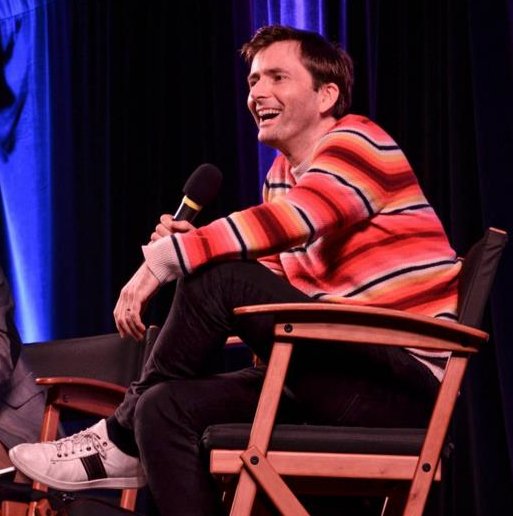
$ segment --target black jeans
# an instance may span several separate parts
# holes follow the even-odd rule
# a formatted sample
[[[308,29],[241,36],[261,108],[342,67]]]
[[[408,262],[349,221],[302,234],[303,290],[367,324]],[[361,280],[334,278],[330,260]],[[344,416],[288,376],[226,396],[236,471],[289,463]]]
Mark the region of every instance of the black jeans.
[[[233,317],[233,308],[244,305],[281,302],[312,302],[308,297],[258,263],[237,261],[210,265],[179,281],[171,309],[140,380],[132,385],[115,415],[122,427],[133,429],[150,488],[161,514],[211,515],[221,512],[219,497],[198,446],[203,432],[208,425],[229,422],[250,422],[253,418],[265,368],[250,368],[231,373],[217,374],[212,370],[229,334],[239,335],[264,362],[269,356],[272,343],[272,316]],[[430,371],[402,349],[373,346],[348,346],[341,348],[331,346],[303,347],[294,351],[287,386],[293,397],[282,402],[280,418],[340,425],[425,426],[428,412],[432,405],[438,383]]]

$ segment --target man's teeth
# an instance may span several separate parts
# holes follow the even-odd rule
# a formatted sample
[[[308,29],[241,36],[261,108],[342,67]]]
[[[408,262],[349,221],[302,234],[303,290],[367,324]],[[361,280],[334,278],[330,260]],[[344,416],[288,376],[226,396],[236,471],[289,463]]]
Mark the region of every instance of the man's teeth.
[[[262,122],[263,121],[272,118],[276,117],[280,112],[281,111],[274,109],[265,109],[258,111],[258,115]]]

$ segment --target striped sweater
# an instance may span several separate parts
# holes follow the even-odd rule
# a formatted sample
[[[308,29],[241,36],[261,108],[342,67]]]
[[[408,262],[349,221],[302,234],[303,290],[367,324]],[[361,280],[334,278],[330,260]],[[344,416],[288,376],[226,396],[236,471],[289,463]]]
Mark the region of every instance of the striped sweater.
[[[276,158],[265,180],[262,204],[230,215],[188,233],[174,235],[142,248],[148,265],[159,281],[164,282],[189,274],[207,262],[232,259],[258,259],[297,288],[316,300],[393,308],[440,318],[456,319],[457,279],[461,264],[449,244],[441,223],[426,199],[404,154],[388,134],[367,118],[355,115],[346,115],[321,139],[305,162],[294,170],[282,154]],[[440,378],[442,372],[417,356]]]

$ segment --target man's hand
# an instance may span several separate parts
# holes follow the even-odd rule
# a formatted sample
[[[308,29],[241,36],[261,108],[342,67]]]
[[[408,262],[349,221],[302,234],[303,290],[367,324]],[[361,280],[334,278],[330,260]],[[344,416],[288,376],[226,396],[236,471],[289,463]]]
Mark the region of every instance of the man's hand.
[[[154,231],[151,236],[151,241],[153,242],[163,237],[168,236],[174,233],[184,233],[196,228],[189,222],[185,220],[177,221],[173,219],[172,215],[168,214],[165,214],[160,217],[160,223],[156,227]]]
[[[148,301],[159,288],[159,283],[157,279],[150,270],[145,261],[142,265],[122,289],[113,313],[117,329],[122,337],[130,335],[139,341],[144,337],[145,326],[140,318]]]

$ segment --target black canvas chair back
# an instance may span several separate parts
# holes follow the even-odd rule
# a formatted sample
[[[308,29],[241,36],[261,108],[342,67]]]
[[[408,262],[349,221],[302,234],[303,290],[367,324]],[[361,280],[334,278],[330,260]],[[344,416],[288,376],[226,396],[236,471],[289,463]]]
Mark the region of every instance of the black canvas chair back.
[[[458,304],[459,322],[466,325],[479,328],[482,322],[484,312],[503,250],[507,243],[509,237],[504,231],[494,228],[488,228],[482,238],[474,244],[466,255],[463,263],[459,281]]]
[[[74,377],[89,378],[112,383],[118,385],[127,387],[139,374],[147,356],[151,349],[158,333],[158,327],[149,327],[144,342],[137,342],[133,339],[128,337],[123,339],[116,333],[96,335],[87,337],[73,338],[25,344],[23,350],[26,359],[36,377]]]
[[[263,493],[281,514],[295,516],[307,514],[297,497],[303,492],[327,494],[362,494],[385,497],[383,515],[421,516],[432,482],[441,480],[441,460],[446,434],[469,358],[487,341],[488,335],[479,328],[507,236],[503,231],[489,227],[481,240],[472,247],[463,261],[459,289],[459,323],[452,322],[391,310],[323,304],[283,304],[242,307],[234,312],[239,316],[261,313],[273,314],[275,319],[275,343],[253,425],[236,424],[214,425],[205,430],[201,444],[210,455],[210,468],[215,477],[223,481],[222,486],[229,486],[229,479],[236,483],[235,495],[231,497],[227,489],[225,497],[233,515],[242,516],[251,514],[257,491]],[[330,340],[365,345],[367,339],[377,344],[390,346],[405,345],[418,348],[452,352],[427,429],[361,428],[303,425],[273,425],[288,361],[297,337],[310,340]]]

